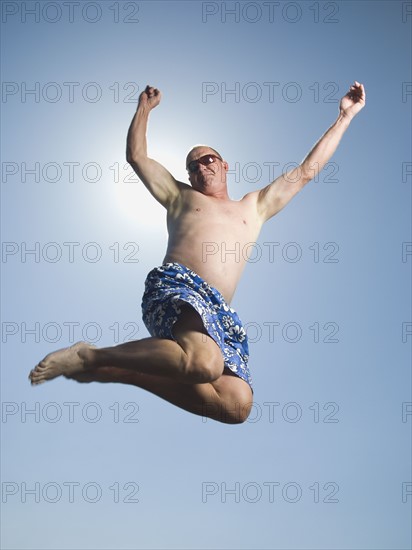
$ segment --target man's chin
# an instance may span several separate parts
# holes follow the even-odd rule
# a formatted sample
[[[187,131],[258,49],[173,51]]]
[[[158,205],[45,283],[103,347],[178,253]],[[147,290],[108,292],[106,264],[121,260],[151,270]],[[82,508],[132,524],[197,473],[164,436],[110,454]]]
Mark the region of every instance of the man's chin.
[[[213,174],[206,174],[200,179],[200,183],[206,184],[209,185],[212,183],[214,183],[216,179],[216,176]]]

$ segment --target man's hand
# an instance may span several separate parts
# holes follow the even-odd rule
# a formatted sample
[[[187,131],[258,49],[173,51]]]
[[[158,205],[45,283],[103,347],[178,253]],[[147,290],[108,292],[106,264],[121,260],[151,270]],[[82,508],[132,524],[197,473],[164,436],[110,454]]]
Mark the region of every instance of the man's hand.
[[[161,99],[161,91],[156,88],[147,85],[144,91],[139,96],[138,108],[140,107],[147,108],[151,110],[159,104]]]
[[[340,110],[340,115],[348,117],[351,119],[358,114],[361,109],[365,106],[365,102],[366,98],[364,86],[356,81],[354,83],[350,88],[347,94],[341,99],[339,108]]]

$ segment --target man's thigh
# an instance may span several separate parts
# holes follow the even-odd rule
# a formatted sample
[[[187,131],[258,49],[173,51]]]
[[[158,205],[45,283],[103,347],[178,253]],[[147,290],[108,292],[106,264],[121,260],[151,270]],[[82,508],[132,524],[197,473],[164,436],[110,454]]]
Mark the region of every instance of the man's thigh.
[[[203,324],[201,317],[190,305],[183,305],[177,321],[173,327],[172,332],[175,339],[186,353],[189,361],[195,362],[200,369],[203,365],[207,369],[213,370],[214,374],[213,378],[216,378],[222,374],[224,369],[224,361],[222,352],[219,346],[209,335]]]

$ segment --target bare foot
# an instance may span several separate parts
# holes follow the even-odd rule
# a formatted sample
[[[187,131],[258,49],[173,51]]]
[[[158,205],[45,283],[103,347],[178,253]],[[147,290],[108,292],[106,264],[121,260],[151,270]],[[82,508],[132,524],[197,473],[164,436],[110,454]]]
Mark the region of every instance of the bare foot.
[[[78,342],[72,346],[58,350],[49,354],[30,372],[29,377],[32,385],[37,385],[54,378],[63,375],[68,377],[76,373],[83,372],[87,370],[85,359],[85,351],[96,347],[85,342]]]

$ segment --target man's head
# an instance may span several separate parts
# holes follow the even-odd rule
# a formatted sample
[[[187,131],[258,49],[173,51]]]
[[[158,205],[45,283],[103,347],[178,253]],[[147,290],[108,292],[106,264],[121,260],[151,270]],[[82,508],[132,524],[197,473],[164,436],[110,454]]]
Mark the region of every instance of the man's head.
[[[186,158],[186,166],[189,176],[189,181],[194,189],[208,195],[227,195],[226,176],[229,167],[216,150],[206,145],[197,145],[190,150]]]

